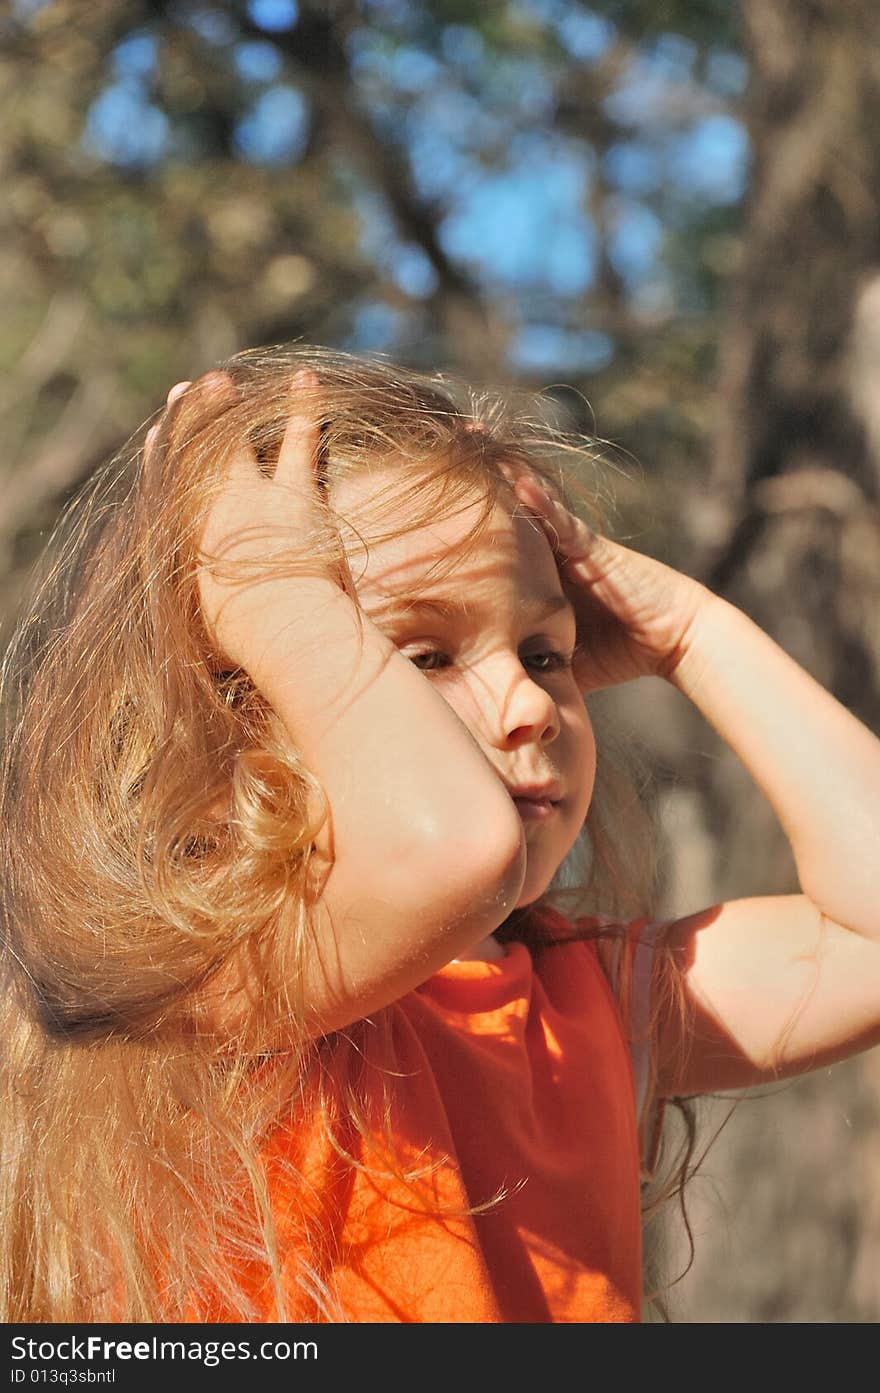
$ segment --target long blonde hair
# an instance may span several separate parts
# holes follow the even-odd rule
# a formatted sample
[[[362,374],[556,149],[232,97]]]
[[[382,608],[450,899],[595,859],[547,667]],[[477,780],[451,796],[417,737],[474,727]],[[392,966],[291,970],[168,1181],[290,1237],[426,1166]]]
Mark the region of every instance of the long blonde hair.
[[[262,1263],[283,1314],[279,1258],[259,1147],[275,1121],[301,1097],[316,1047],[303,1036],[299,964],[310,927],[310,861],[323,814],[321,790],[246,672],[221,670],[200,621],[195,580],[199,528],[229,452],[247,442],[269,468],[289,411],[289,379],[302,366],[318,372],[322,468],[331,499],[333,481],[375,465],[396,465],[417,526],[443,507],[453,512],[479,484],[488,512],[506,488],[501,462],[523,461],[564,496],[567,476],[589,502],[596,463],[591,447],[548,426],[535,407],[371,361],[299,345],[237,356],[225,366],[237,389],[194,422],[169,416],[159,440],[146,454],[139,435],[95,477],[60,518],[3,662],[0,697],[5,728],[0,796],[3,943],[0,1095],[4,1132],[0,1188],[0,1318],[4,1321],[182,1320],[191,1293],[209,1285],[243,1321],[254,1314],[234,1276],[236,1260]],[[601,758],[598,785],[581,842],[547,896],[557,906],[633,917],[648,910],[653,883],[652,843],[640,800],[615,759]],[[290,558],[291,567],[340,562],[338,525],[308,539],[309,557]],[[335,520],[375,538],[399,494],[365,518]],[[236,1028],[216,1029],[216,1001]]]

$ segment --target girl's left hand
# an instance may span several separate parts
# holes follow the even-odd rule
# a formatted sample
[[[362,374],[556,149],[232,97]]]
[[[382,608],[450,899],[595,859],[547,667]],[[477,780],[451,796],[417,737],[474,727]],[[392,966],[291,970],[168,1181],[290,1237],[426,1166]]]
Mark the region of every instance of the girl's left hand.
[[[597,690],[648,675],[660,675],[674,682],[677,670],[689,650],[704,611],[714,598],[706,587],[674,569],[597,534],[550,495],[532,474],[524,472],[511,481],[518,498],[541,524],[556,555],[564,591],[574,606],[579,640],[574,659],[574,676],[583,691]]]

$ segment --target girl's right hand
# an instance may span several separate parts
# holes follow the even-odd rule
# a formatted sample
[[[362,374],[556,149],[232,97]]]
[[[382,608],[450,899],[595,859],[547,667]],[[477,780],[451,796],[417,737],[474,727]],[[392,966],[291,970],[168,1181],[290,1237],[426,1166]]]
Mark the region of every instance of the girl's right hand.
[[[319,384],[316,374],[304,368],[291,379],[292,412],[281,443],[277,465],[271,478],[262,474],[254,452],[244,446],[231,456],[225,467],[221,489],[209,508],[199,540],[198,593],[205,630],[224,663],[251,672],[255,646],[265,649],[264,625],[257,622],[271,604],[262,586],[277,579],[266,562],[299,551],[307,533],[315,527],[319,500],[315,471],[319,432],[314,406],[314,393]],[[217,412],[237,391],[229,375],[214,371],[194,384],[180,382],[168,393],[168,409],[175,408],[168,430],[191,427],[204,414]],[[149,432],[145,448],[149,453],[164,422]]]
[[[650,675],[659,675],[675,683],[707,611],[714,609],[717,600],[705,586],[672,568],[595,533],[548,491],[530,471],[508,471],[508,477],[520,502],[541,525],[556,556],[563,588],[574,608],[579,636],[572,667],[577,681],[584,693]]]

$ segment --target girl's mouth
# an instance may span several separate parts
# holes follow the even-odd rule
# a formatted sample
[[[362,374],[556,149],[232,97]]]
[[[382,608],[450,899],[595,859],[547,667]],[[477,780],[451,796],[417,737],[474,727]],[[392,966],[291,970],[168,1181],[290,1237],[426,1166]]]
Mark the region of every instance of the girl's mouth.
[[[514,802],[522,819],[526,821],[535,820],[539,821],[548,819],[554,814],[558,805],[555,801],[545,798],[514,797]]]

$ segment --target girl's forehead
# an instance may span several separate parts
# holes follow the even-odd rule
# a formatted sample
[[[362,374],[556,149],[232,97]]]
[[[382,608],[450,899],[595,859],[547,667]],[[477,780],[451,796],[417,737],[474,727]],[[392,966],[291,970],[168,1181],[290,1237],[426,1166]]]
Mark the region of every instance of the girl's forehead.
[[[512,502],[510,508],[500,501],[493,506],[485,526],[476,538],[469,535],[485,510],[485,500],[479,499],[450,516],[439,516],[414,527],[401,508],[399,520],[402,532],[365,544],[361,537],[346,538],[346,550],[358,591],[366,598],[369,593],[384,595],[423,592],[433,587],[458,590],[500,586],[523,593],[539,588],[544,593],[561,589],[553,554],[542,528]],[[382,520],[385,533],[391,533],[398,521],[392,513]]]

